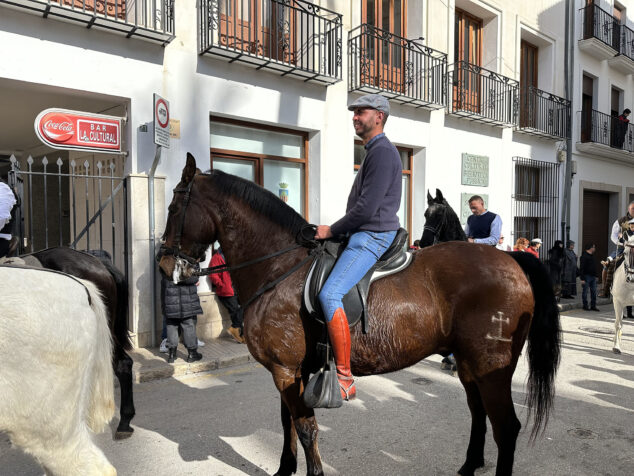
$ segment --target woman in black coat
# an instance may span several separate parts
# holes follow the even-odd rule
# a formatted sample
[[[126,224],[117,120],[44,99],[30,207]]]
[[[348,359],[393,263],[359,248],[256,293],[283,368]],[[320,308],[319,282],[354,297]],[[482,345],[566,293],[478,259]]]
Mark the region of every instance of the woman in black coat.
[[[563,244],[562,240],[557,240],[548,252],[548,263],[551,279],[552,279],[556,296],[560,298],[562,286],[562,274],[565,256]]]

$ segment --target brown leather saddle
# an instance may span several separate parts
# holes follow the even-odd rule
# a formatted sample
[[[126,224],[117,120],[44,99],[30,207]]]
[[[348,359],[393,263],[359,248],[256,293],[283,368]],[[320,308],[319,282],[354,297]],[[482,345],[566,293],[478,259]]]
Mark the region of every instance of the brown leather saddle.
[[[385,252],[377,262],[366,274],[343,298],[344,309],[350,328],[362,320],[362,327],[364,334],[368,331],[370,318],[367,308],[367,297],[371,283],[383,277],[402,271],[411,263],[411,253],[405,251],[408,235],[407,229],[399,228],[392,244]],[[318,296],[338,257],[345,248],[347,241],[337,240],[328,240],[324,246],[324,252],[315,259],[307,275],[303,292],[303,306],[308,313],[320,322],[324,322],[323,315]]]

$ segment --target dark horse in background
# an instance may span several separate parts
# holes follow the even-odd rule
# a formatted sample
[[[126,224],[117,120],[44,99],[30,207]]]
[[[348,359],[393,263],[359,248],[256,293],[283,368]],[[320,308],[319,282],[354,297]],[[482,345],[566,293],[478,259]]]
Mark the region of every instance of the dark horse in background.
[[[534,419],[532,437],[546,424],[554,395],[554,378],[559,361],[560,343],[559,314],[547,273],[533,261],[517,261],[492,247],[456,242],[442,244],[415,252],[411,264],[405,271],[377,280],[370,289],[367,306],[373,318],[367,335],[357,326],[351,329],[351,364],[354,375],[360,376],[393,372],[412,365],[434,353],[455,355],[459,377],[465,389],[472,416],[471,434],[465,461],[458,473],[472,476],[476,469],[484,465],[484,436],[488,414],[498,450],[496,475],[512,474],[516,441],[521,425],[515,413],[511,396],[511,379],[524,344],[528,337],[529,378],[527,403]],[[188,153],[187,162],[169,207],[160,266],[165,275],[183,279],[197,272],[196,261],[214,241],[219,240],[229,266],[236,266],[295,245],[298,233],[308,224],[303,218],[276,196],[251,182],[217,171],[202,175],[196,167],[195,159]],[[281,417],[284,439],[278,475],[292,475],[297,469],[297,438],[305,451],[308,475],[322,475],[323,470],[317,442],[318,428],[313,409],[306,406],[302,397],[309,371],[319,368],[315,347],[322,330],[302,308],[302,288],[309,266],[309,261],[275,287],[265,292],[244,310],[244,336],[250,352],[270,372],[281,397]],[[258,291],[303,261],[310,250],[302,247],[232,271],[231,277],[243,304]]]
[[[424,213],[425,219],[425,223],[423,233],[420,240],[420,248],[424,248],[441,242],[458,241],[467,241],[467,237],[462,227],[459,219],[456,213],[444,198],[440,190],[436,188],[436,198],[432,197],[428,191],[427,195],[428,207]]]
[[[113,341],[113,349],[112,364],[120,385],[121,400],[120,409],[120,421],[115,434],[115,439],[123,439],[132,435],[133,430],[130,423],[135,414],[132,385],[132,358],[125,352],[132,349],[127,326],[128,306],[128,287],[124,276],[118,269],[113,266],[108,258],[100,259],[88,253],[65,247],[55,247],[22,256],[32,256],[39,260],[44,268],[60,271],[90,281],[96,285],[102,296],[108,312],[108,321]]]

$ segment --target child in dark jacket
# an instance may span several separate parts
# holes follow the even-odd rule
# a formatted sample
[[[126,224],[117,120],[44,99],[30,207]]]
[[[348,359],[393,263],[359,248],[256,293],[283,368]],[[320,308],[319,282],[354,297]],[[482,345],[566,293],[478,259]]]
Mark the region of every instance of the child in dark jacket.
[[[179,338],[178,333],[179,326],[182,332],[184,345],[188,350],[187,362],[199,361],[203,355],[197,352],[198,342],[196,330],[197,315],[203,313],[197,290],[198,277],[194,276],[177,285],[163,275],[161,283],[161,301],[167,325],[167,331],[168,363],[174,363]]]

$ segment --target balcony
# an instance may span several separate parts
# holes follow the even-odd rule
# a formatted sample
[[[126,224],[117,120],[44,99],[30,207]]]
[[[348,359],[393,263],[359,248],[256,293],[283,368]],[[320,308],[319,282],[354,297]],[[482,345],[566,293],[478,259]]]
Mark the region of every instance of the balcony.
[[[305,81],[328,85],[338,82],[342,77],[342,15],[303,0],[200,0],[200,54],[212,56],[232,63],[239,62],[257,69],[265,69],[283,76],[295,77]]]
[[[174,0],[0,0],[0,6],[6,6],[40,15],[45,18],[50,17],[83,24],[88,28],[100,28],[124,35],[128,38],[138,38],[156,43],[164,46],[174,38]]]
[[[582,23],[581,33],[582,37],[579,41],[579,49],[600,60],[604,60],[612,58],[618,53],[620,40],[618,33],[619,24],[617,19],[595,4],[590,4],[580,10]]]
[[[569,133],[568,130],[570,119],[570,109],[571,105],[570,101],[543,91],[534,87],[529,87],[521,92],[520,109],[520,115],[518,131],[524,133],[540,136],[557,140],[562,140],[567,138]]]
[[[512,79],[469,63],[461,61],[454,64],[450,73],[450,77],[453,97],[449,109],[449,114],[457,115],[476,121],[503,127],[517,126],[519,103],[519,83]]]
[[[619,24],[621,25],[616,25],[618,32],[618,37],[620,37],[619,54],[609,59],[608,62],[610,66],[624,74],[634,74],[634,31],[625,25]]]
[[[379,93],[398,103],[431,109],[443,108],[446,104],[447,55],[423,45],[421,40],[409,40],[367,24],[362,24],[349,33],[349,92]]]
[[[578,151],[589,153],[594,155],[616,159],[626,160],[630,164],[634,158],[634,125],[621,122],[617,117],[608,115],[595,110],[580,111],[580,142],[576,145]]]

